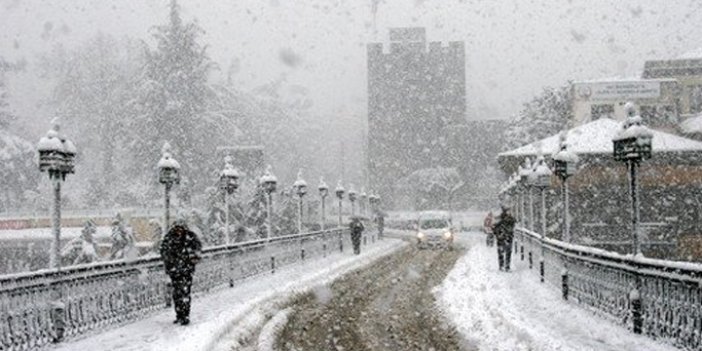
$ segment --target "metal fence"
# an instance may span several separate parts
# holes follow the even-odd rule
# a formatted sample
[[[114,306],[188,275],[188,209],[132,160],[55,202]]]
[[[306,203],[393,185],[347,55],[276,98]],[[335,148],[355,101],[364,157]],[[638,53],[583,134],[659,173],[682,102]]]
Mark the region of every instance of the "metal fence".
[[[684,350],[702,350],[702,264],[651,259],[619,254],[589,247],[569,244],[548,238],[542,239],[539,234],[518,227],[515,231],[515,253],[522,260],[528,260],[530,269],[538,264],[541,280],[561,290],[563,298],[576,303],[611,321],[623,325],[635,333],[640,333],[673,345]]]
[[[130,261],[115,261],[68,267],[61,270],[48,270],[19,274],[0,276],[0,350],[26,350],[73,337],[95,329],[138,319],[171,304],[168,280],[159,256],[152,256]],[[193,284],[193,292],[199,294],[233,285],[237,282],[257,275],[274,273],[279,268],[344,250],[350,251],[350,236],[347,229],[333,229],[323,231],[207,248],[203,251],[202,260],[197,266]],[[362,241],[366,245],[376,241],[376,232],[369,230]]]

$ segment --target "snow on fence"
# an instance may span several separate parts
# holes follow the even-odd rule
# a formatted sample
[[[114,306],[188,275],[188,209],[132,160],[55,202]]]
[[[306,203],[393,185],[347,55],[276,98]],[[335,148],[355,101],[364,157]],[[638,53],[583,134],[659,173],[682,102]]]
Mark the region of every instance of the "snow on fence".
[[[155,310],[160,310],[171,303],[168,279],[164,272],[161,258],[155,255],[130,261],[113,261],[74,266],[61,269],[0,276],[0,350],[31,349],[79,335],[88,331],[141,318]],[[282,267],[297,263],[309,258],[325,256],[330,253],[347,250],[351,247],[349,230],[340,228],[329,230],[219,246],[204,249],[201,262],[197,266],[193,284],[193,292],[197,294],[229,286],[253,276],[271,273]],[[363,242],[364,246],[376,241],[375,230],[367,230]]]
[[[561,290],[563,298],[581,305],[598,315],[623,325],[632,331],[662,340],[684,350],[700,350],[702,346],[702,264],[651,259],[640,256],[624,255],[590,247],[570,244],[549,238],[543,239],[538,234],[519,227],[515,232],[515,253],[522,260],[528,260],[530,269],[538,263],[541,280]]]

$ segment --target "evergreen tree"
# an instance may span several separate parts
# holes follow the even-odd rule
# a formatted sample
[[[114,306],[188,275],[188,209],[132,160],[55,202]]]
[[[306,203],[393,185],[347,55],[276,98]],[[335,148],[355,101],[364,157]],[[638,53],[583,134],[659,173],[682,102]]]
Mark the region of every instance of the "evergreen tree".
[[[39,177],[34,160],[35,153],[33,144],[9,132],[8,128],[15,118],[11,112],[8,100],[9,96],[4,79],[4,74],[0,70],[0,158],[2,162],[0,169],[0,211],[7,211],[16,210],[23,204],[27,190],[37,188]]]
[[[141,161],[153,163],[163,142],[168,141],[173,147],[175,156],[183,166],[184,173],[204,168],[215,148],[207,134],[214,127],[204,118],[208,92],[207,77],[212,65],[204,47],[197,43],[197,39],[202,31],[195,23],[184,23],[180,16],[180,10],[176,1],[172,0],[170,6],[170,15],[168,24],[155,27],[153,36],[156,42],[156,49],[147,50],[139,101],[140,116],[134,119],[134,131],[137,135],[137,139],[133,146],[134,152]]]
[[[524,105],[524,107],[514,119],[510,121],[509,125],[506,132],[507,149],[515,148],[547,137],[555,134],[567,127],[567,123],[572,119],[572,111],[573,99],[570,84],[559,88],[545,88],[540,94]]]

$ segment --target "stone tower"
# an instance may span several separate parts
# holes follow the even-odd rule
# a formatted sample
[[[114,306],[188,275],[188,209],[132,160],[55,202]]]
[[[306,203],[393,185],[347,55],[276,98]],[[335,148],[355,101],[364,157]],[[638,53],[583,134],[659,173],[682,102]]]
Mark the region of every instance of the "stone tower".
[[[389,33],[389,48],[381,43],[370,43],[367,48],[368,66],[368,136],[367,163],[370,186],[378,191],[386,207],[393,207],[397,194],[397,182],[419,168],[454,167],[458,160],[455,149],[450,142],[450,127],[466,123],[465,53],[464,42],[449,42],[447,46],[439,42],[426,42],[425,28],[390,28]]]

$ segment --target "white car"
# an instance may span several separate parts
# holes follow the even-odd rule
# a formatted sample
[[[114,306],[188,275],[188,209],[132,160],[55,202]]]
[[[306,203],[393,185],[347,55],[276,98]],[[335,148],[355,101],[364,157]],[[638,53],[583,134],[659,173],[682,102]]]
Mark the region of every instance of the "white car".
[[[419,249],[452,249],[454,238],[454,231],[452,227],[450,217],[446,216],[433,216],[425,215],[419,217],[416,236],[417,240],[417,245]]]

